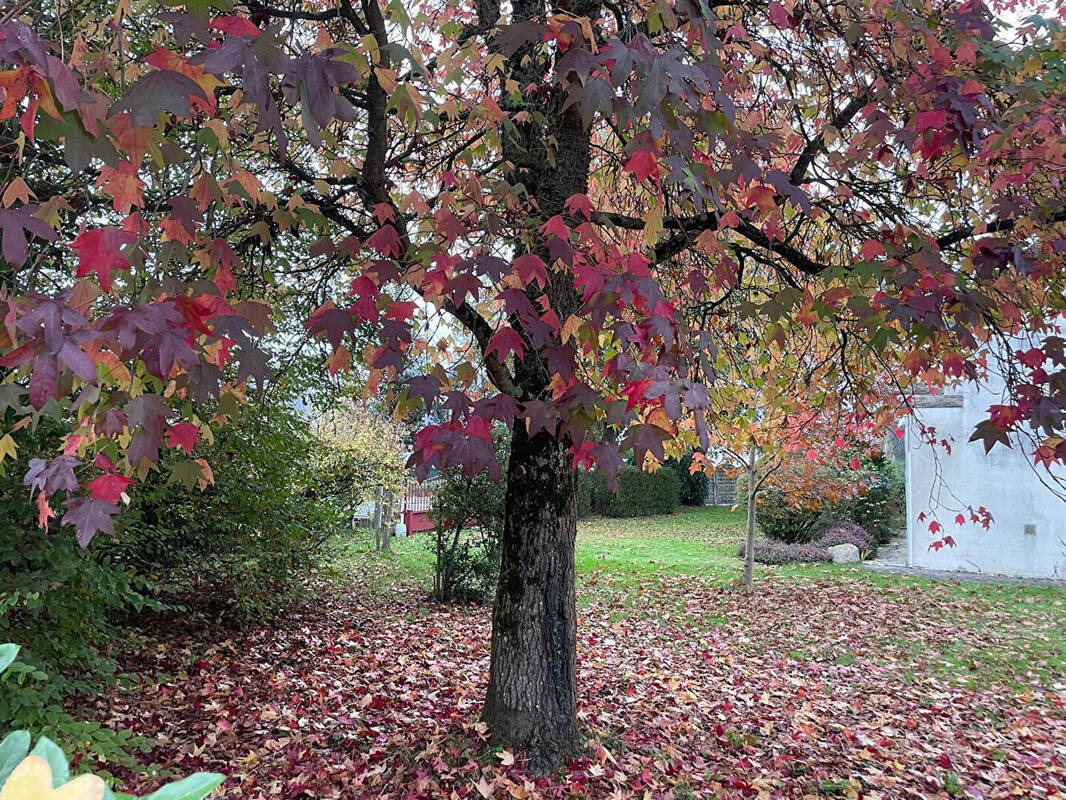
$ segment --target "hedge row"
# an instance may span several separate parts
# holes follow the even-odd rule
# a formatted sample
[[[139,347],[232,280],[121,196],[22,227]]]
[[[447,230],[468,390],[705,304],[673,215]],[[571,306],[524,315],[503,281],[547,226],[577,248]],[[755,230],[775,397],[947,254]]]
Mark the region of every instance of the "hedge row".
[[[578,473],[578,516],[583,517],[591,513],[597,513],[612,517],[635,517],[674,513],[680,504],[681,479],[676,470],[665,466],[650,474],[632,466],[624,466],[619,470],[617,492],[610,492],[602,475]]]

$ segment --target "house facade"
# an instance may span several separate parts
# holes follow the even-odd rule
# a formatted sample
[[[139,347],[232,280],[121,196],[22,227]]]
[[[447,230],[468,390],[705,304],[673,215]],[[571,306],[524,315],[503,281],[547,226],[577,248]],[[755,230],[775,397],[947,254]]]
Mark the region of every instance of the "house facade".
[[[944,394],[917,394],[912,398],[916,416],[905,423],[905,447],[907,518],[906,562],[909,567],[1034,578],[1066,579],[1066,491],[1049,477],[1043,467],[1034,466],[1032,445],[1015,441],[1009,449],[999,443],[986,454],[982,442],[968,442],[976,424],[987,416],[988,406],[999,401],[1002,385],[988,384],[981,388],[969,383]],[[970,521],[970,510],[985,507],[994,519],[988,530]],[[937,441],[947,440],[951,450],[922,441],[919,425],[935,428]],[[956,546],[934,549],[930,543],[950,534]],[[928,524],[935,519],[944,530],[931,535]],[[967,521],[959,526],[954,519],[961,512]]]

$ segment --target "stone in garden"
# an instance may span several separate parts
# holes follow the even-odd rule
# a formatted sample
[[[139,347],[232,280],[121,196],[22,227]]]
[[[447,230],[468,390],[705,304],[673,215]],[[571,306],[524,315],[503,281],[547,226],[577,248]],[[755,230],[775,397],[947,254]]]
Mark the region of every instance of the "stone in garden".
[[[860,552],[856,545],[849,543],[843,543],[828,548],[834,564],[851,564],[860,562]]]

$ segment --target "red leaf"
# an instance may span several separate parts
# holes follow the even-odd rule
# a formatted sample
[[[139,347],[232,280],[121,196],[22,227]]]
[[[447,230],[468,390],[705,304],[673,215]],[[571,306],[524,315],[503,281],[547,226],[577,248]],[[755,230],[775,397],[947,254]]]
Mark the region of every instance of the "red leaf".
[[[768,8],[769,18],[778,28],[785,29],[791,29],[794,25],[793,21],[786,11],[781,3],[777,2],[770,2]]]
[[[638,150],[631,155],[625,165],[625,169],[633,173],[638,180],[645,180],[651,176],[658,178],[658,162],[656,156],[648,150]]]
[[[199,430],[198,426],[190,422],[182,422],[170,427],[166,432],[167,446],[172,449],[180,447],[187,453],[191,453],[197,442],[199,437]]]
[[[535,281],[543,287],[547,281],[547,271],[543,260],[534,254],[530,253],[526,253],[514,259],[513,263],[513,267],[519,278],[525,285]]]
[[[568,198],[565,204],[566,209],[571,215],[576,217],[579,213],[587,219],[592,219],[593,207],[588,197],[583,194],[576,194]]]
[[[136,241],[136,235],[119,228],[107,227],[83,231],[69,246],[79,253],[79,258],[76,276],[80,277],[91,274],[96,274],[101,287],[106,292],[110,292],[110,278],[112,269],[130,270],[130,263],[121,251],[121,247]]]
[[[1046,358],[1044,351],[1038,348],[1032,348],[1027,351],[1017,351],[1015,355],[1020,362],[1031,369],[1036,369],[1042,366]]]
[[[208,27],[226,34],[236,36],[257,36],[261,31],[256,25],[246,18],[238,16],[219,16],[212,21]]]
[[[547,236],[553,236],[564,241],[568,239],[570,234],[570,230],[567,226],[561,215],[553,215],[542,227],[542,232]]]
[[[119,502],[124,491],[134,481],[128,477],[115,473],[108,473],[99,476],[86,485],[93,498],[114,504]]]
[[[485,351],[485,356],[494,355],[501,363],[505,360],[508,353],[513,352],[519,360],[524,360],[524,349],[521,337],[517,331],[509,327],[499,329],[491,338]]]
[[[385,256],[398,257],[402,254],[402,246],[396,229],[391,225],[385,225],[367,239],[367,244]]]
[[[885,249],[883,244],[873,239],[867,239],[863,244],[861,248],[861,255],[864,261],[873,261],[876,257],[881,257],[885,255]]]
[[[928,527],[929,531],[933,534],[939,533],[942,529],[940,523],[934,520],[929,523]]]

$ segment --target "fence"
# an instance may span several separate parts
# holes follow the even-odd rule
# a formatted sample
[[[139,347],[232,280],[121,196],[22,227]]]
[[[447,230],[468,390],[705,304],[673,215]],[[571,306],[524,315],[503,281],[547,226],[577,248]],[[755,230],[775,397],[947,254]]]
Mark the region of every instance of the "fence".
[[[707,505],[714,506],[731,506],[736,503],[737,489],[737,478],[728,474],[723,470],[717,470],[709,476],[708,482]]]

